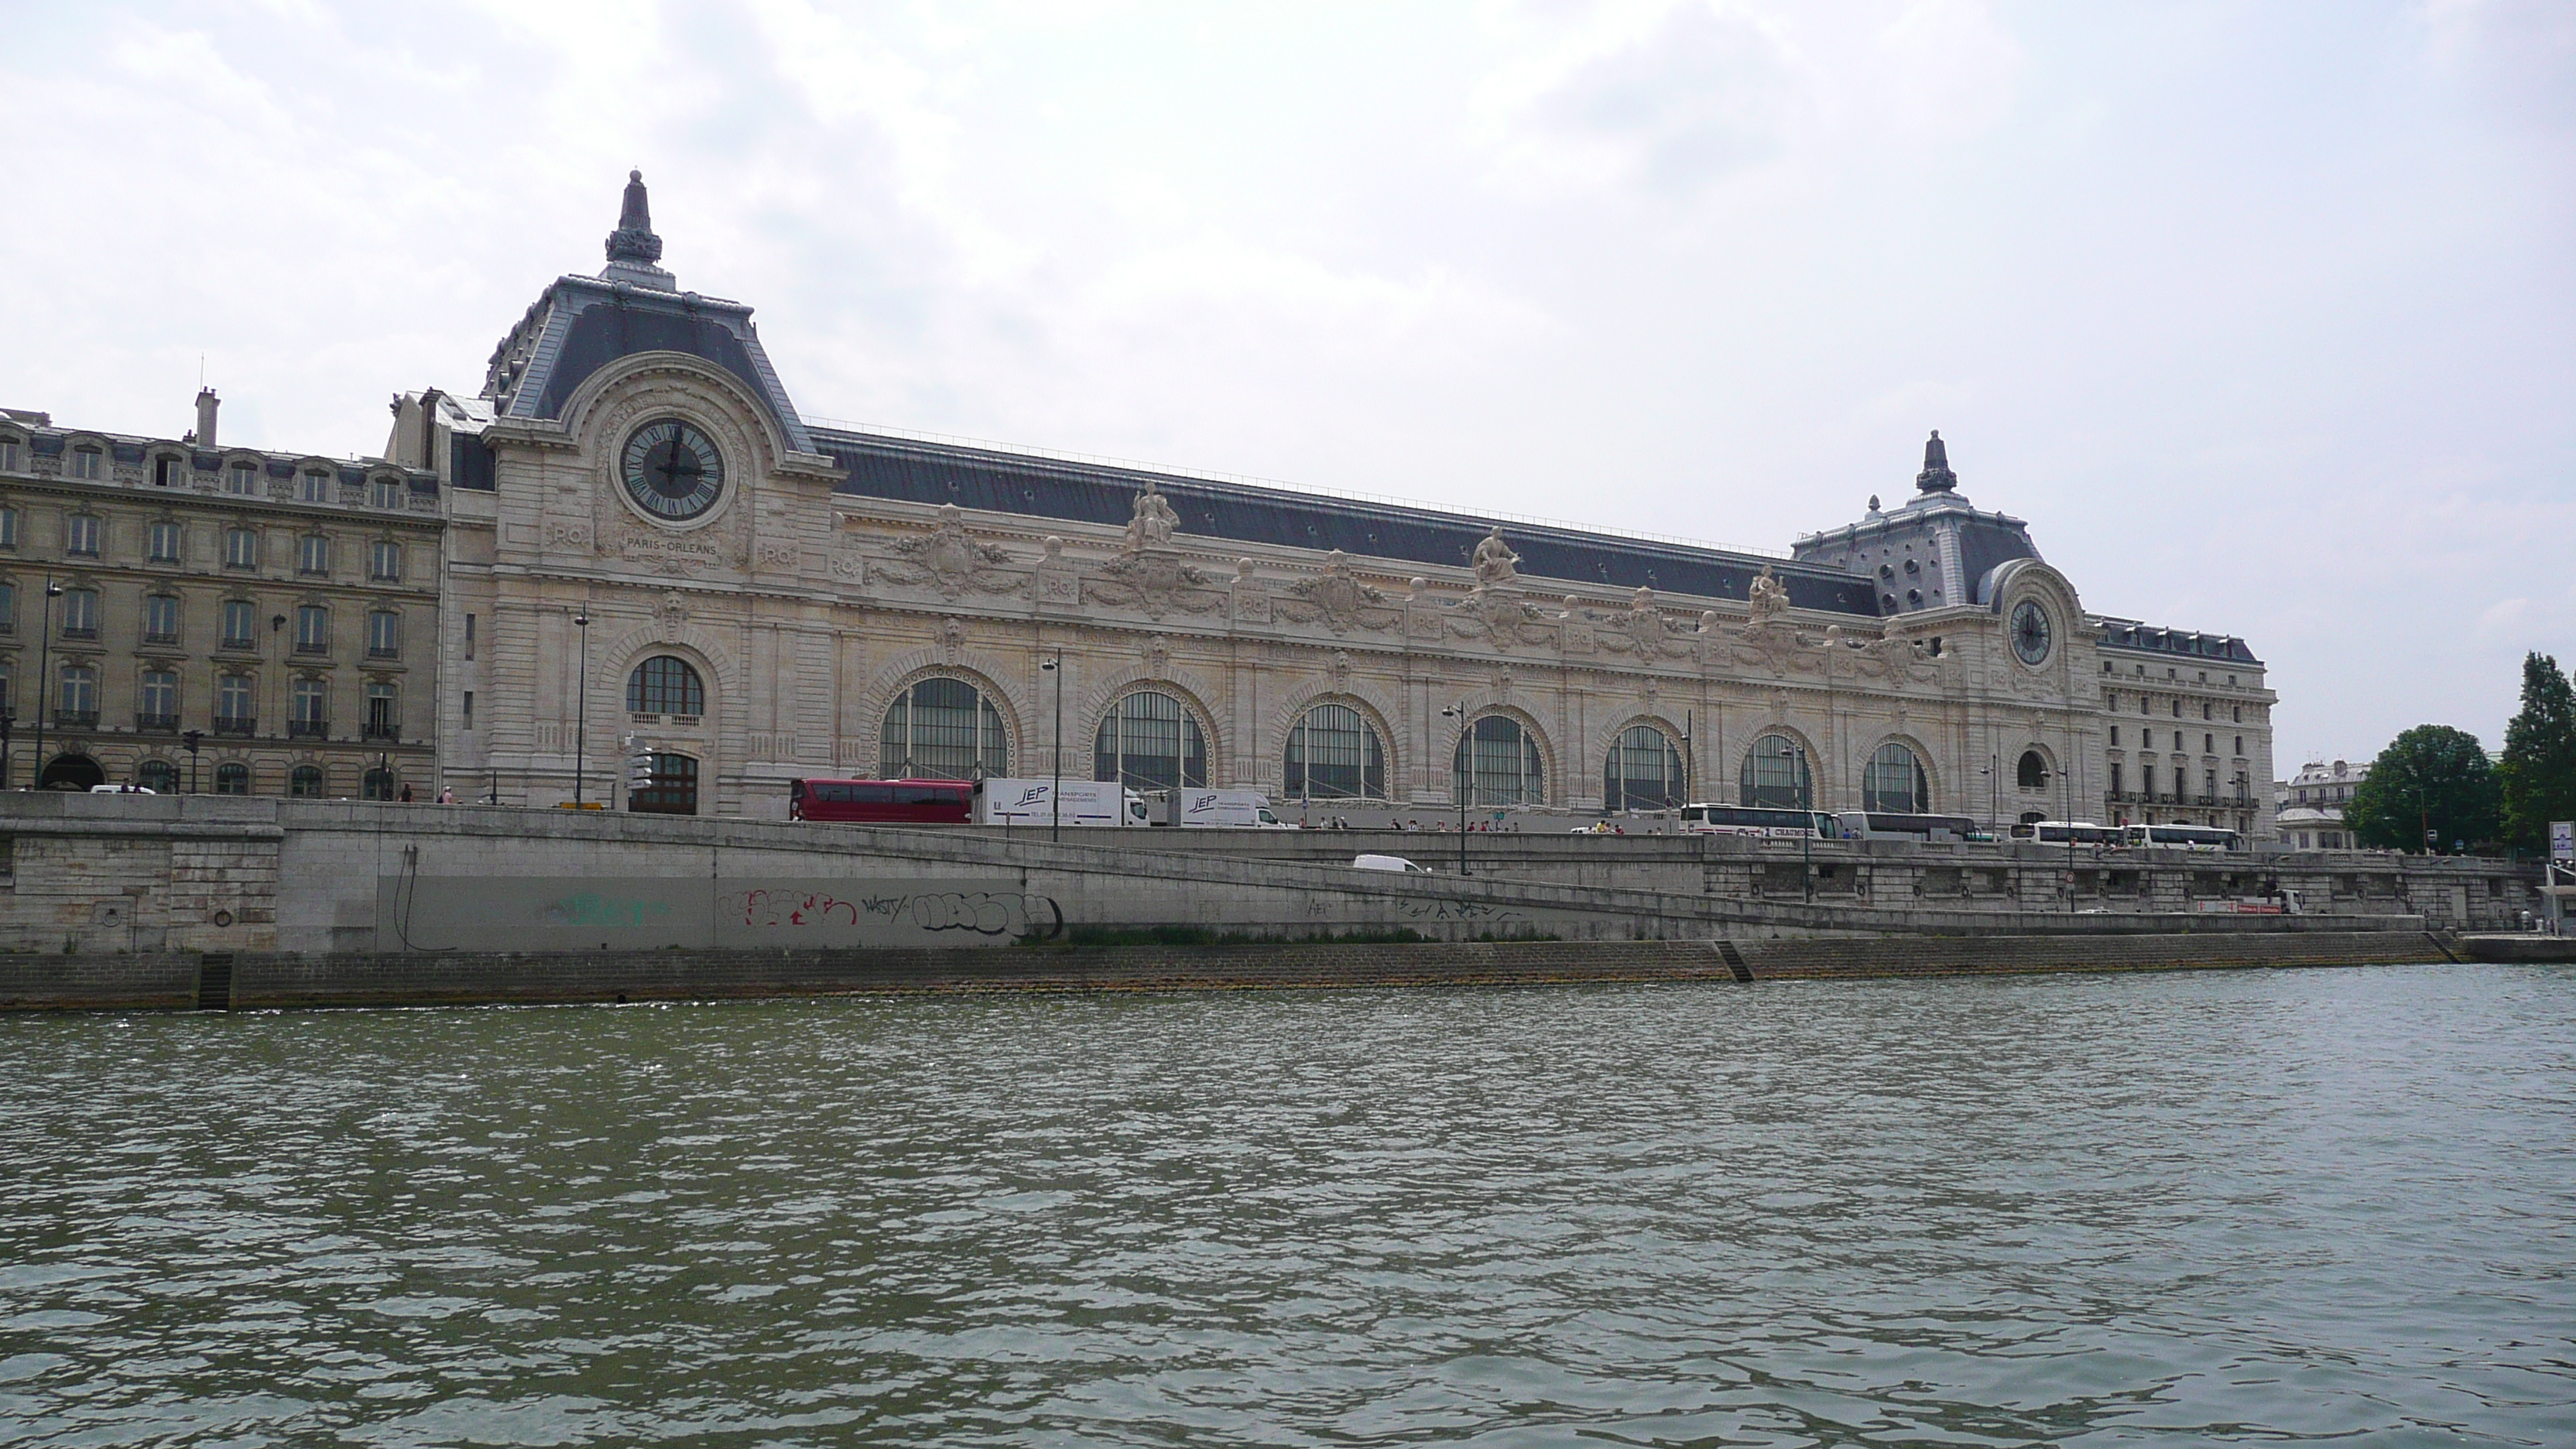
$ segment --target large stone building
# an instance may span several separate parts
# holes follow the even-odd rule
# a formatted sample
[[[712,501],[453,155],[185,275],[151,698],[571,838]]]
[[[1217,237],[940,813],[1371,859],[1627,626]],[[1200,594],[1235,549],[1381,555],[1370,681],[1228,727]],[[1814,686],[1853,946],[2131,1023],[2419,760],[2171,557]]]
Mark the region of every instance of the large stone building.
[[[2243,642],[2092,615],[2016,519],[1969,505],[1936,434],[1910,500],[1773,556],[813,426],[793,406],[743,306],[677,288],[635,180],[600,275],[559,277],[501,341],[474,396],[429,389],[401,397],[383,476],[406,479],[444,518],[434,769],[461,797],[544,804],[585,796],[641,809],[776,815],[797,776],[1040,774],[1260,788],[1285,801],[1384,801],[1424,818],[1453,805],[1463,776],[1473,803],[1619,811],[1696,798],[2020,819],[2061,816],[2212,821],[2263,835],[2270,809],[2270,693]],[[653,784],[630,797],[616,781],[626,741],[652,752]]]
[[[442,519],[439,478],[426,470],[219,446],[216,397],[200,393],[196,429],[174,440],[56,426],[44,412],[0,412],[0,715],[7,719],[5,784],[79,788],[104,782],[244,794],[396,797],[404,785],[431,789]]]

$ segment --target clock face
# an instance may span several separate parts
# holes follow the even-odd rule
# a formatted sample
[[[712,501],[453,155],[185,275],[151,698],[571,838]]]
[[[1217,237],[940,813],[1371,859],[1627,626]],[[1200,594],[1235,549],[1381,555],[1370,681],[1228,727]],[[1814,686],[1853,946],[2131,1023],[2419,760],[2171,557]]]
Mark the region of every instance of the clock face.
[[[2044,662],[2049,654],[2051,642],[2051,627],[2047,611],[2035,601],[2025,600],[2015,608],[2011,624],[2011,639],[2016,653],[2024,663],[2035,666]]]
[[[679,419],[664,419],[646,424],[630,436],[622,452],[621,473],[624,486],[636,503],[658,519],[681,523],[704,515],[720,497],[724,479],[723,456],[700,428]]]

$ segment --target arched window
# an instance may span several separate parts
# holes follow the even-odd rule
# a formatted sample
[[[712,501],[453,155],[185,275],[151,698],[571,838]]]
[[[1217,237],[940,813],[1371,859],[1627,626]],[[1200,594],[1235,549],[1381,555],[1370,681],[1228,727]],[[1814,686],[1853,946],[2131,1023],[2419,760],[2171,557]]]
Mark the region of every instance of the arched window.
[[[1157,691],[1143,690],[1124,696],[1102,721],[1095,743],[1095,780],[1118,781],[1137,788],[1197,788],[1207,784],[1207,752],[1203,731],[1177,698]]]
[[[216,794],[246,796],[250,794],[251,777],[247,765],[240,762],[227,762],[217,766],[214,773],[214,786]]]
[[[152,759],[143,761],[136,769],[135,784],[159,794],[175,794],[179,792],[179,777],[175,764],[166,760]]]
[[[1786,736],[1769,733],[1758,738],[1746,757],[1740,773],[1740,804],[1776,808],[1812,808],[1812,776],[1802,747]]]
[[[1343,704],[1321,703],[1306,710],[1289,732],[1285,757],[1285,794],[1295,799],[1387,798],[1383,746],[1378,733],[1357,710]]]
[[[647,659],[631,673],[627,688],[627,706],[630,712],[662,715],[703,716],[705,697],[701,676],[684,660],[666,655]]]
[[[308,764],[296,766],[289,774],[289,795],[294,798],[316,799],[323,798],[326,793],[326,776],[320,767]]]
[[[2044,786],[2046,778],[2046,767],[2044,759],[2037,750],[2028,750],[2020,757],[2017,768],[2017,785],[2024,789],[2037,789]]]
[[[1536,739],[1513,717],[1489,714],[1475,720],[1459,742],[1453,760],[1453,789],[1464,791],[1464,804],[1480,806],[1543,802],[1545,797],[1542,762]]]
[[[1010,767],[1007,735],[1000,711],[974,685],[958,678],[936,677],[920,680],[897,694],[884,720],[878,772],[888,778],[972,779],[981,776],[1008,776]]]
[[[1927,812],[1930,804],[1927,774],[1911,748],[1892,740],[1880,746],[1871,759],[1863,778],[1863,807],[1865,811],[1899,814]]]
[[[389,801],[395,798],[397,788],[394,772],[384,768],[369,768],[364,774],[362,781],[362,798],[371,801]]]
[[[1636,725],[1623,730],[1609,749],[1604,768],[1604,807],[1611,811],[1668,809],[1682,804],[1686,783],[1682,756],[1671,738],[1653,725]]]

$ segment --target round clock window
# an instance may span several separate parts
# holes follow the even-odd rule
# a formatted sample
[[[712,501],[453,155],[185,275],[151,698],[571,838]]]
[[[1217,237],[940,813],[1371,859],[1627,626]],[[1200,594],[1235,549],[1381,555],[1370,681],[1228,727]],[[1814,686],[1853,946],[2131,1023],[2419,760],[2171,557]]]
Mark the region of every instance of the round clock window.
[[[2046,610],[2036,601],[2024,600],[2013,611],[2011,626],[2011,639],[2016,654],[2026,664],[2034,666],[2042,664],[2048,657],[2051,645],[2051,624]]]
[[[629,437],[622,452],[621,473],[625,489],[638,506],[658,519],[678,523],[701,517],[720,499],[724,481],[723,456],[701,428],[680,419],[664,419],[645,424]]]

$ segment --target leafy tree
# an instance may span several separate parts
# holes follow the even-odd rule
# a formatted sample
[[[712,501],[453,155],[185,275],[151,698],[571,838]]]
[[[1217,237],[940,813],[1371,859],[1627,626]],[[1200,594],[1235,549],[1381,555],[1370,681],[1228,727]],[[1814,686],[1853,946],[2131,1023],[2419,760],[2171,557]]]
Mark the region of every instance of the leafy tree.
[[[2506,844],[2536,851],[2546,850],[2546,828],[2549,821],[2576,819],[2576,689],[2552,657],[2533,652],[2525,660],[2520,711],[2508,725],[2498,774],[2501,790],[2503,838]]]
[[[2449,726],[2425,725],[2404,731],[2380,754],[2346,808],[2345,819],[2362,845],[2424,851],[2424,831],[2430,829],[2443,850],[2456,841],[2483,843],[2496,839],[2500,795],[2494,769],[2475,736]]]

